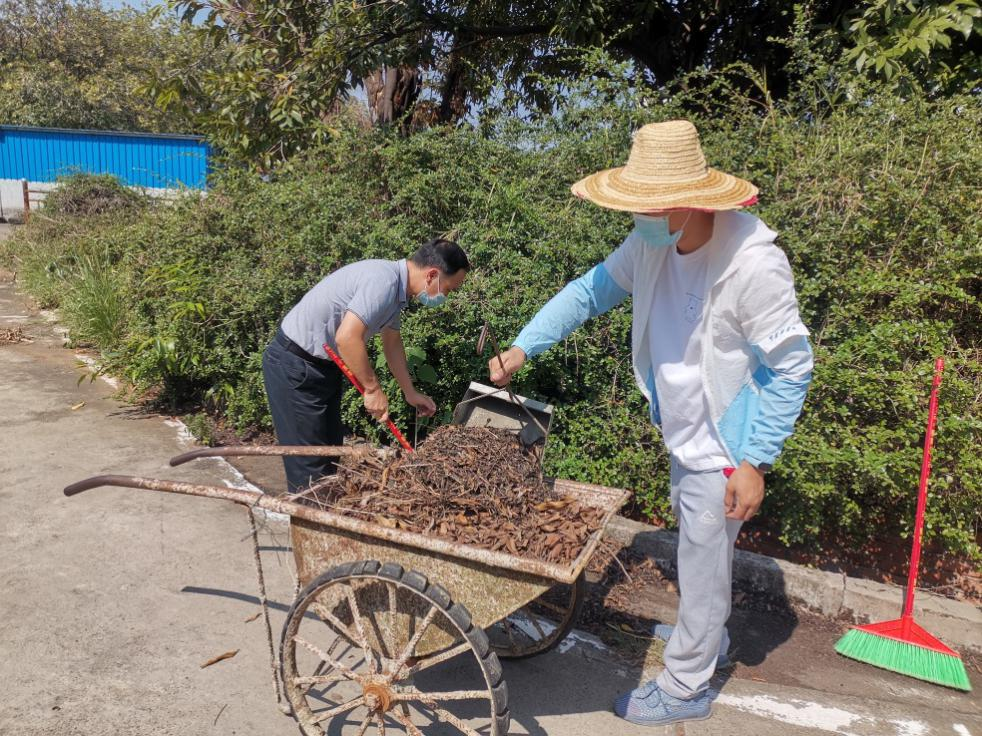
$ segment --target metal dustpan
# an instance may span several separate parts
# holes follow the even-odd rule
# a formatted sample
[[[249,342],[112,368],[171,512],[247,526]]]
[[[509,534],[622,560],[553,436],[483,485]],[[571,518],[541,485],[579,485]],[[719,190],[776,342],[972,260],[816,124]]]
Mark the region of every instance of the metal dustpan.
[[[509,393],[507,389],[490,386],[475,382],[471,382],[462,399],[455,408],[452,423],[469,427],[487,427],[510,430],[519,435],[520,440],[525,447],[532,447],[538,445],[544,446],[548,436],[554,411],[553,406],[517,395]]]

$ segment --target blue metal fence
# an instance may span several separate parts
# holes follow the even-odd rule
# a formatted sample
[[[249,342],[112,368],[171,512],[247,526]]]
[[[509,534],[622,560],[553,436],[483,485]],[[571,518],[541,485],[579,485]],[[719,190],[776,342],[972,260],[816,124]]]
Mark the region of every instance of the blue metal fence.
[[[204,189],[209,168],[209,147],[201,136],[133,133],[10,126],[0,125],[0,179],[25,179],[32,182],[53,182],[59,177],[78,172],[115,175],[126,185],[160,188],[187,187]]]

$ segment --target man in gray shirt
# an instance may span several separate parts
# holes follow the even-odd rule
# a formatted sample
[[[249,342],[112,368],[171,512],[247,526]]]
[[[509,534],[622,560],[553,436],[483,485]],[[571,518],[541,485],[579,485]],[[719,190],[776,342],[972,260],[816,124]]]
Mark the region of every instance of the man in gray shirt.
[[[324,342],[336,351],[365,388],[364,406],[372,416],[382,422],[388,420],[388,403],[367,353],[367,341],[380,333],[385,358],[408,403],[424,416],[432,416],[437,409],[432,399],[416,390],[410,376],[400,330],[400,317],[411,296],[425,306],[440,306],[448,294],[461,286],[470,267],[466,254],[456,243],[436,238],[423,244],[408,261],[367,260],[347,265],[325,277],[305,295],[286,316],[263,356],[263,376],[278,442],[284,445],[340,445],[344,437],[340,411],[346,379],[324,350]],[[335,470],[334,460],[317,457],[283,457],[289,490],[293,493]]]

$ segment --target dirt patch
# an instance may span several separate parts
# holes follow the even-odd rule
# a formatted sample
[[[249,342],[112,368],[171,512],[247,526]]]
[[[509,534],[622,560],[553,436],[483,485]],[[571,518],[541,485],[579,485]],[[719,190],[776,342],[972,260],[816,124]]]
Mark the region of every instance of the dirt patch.
[[[905,586],[909,570],[911,548],[909,540],[882,537],[871,539],[861,544],[842,539],[829,539],[816,547],[802,548],[784,545],[772,530],[746,524],[737,541],[737,548],[827,571],[844,573],[850,576]],[[918,587],[949,598],[982,605],[982,572],[976,563],[928,545],[922,552],[918,582]]]
[[[758,517],[743,525],[735,548],[829,572],[843,573],[851,577],[904,586],[907,580],[911,549],[909,540],[880,535],[863,541],[830,535],[814,545],[788,545],[781,541],[779,531],[769,527],[767,517]],[[954,600],[964,601],[982,607],[982,570],[976,562],[964,556],[958,556],[927,542],[922,553],[917,587]],[[653,520],[629,505],[620,512],[628,518],[660,528],[669,528],[663,520]]]
[[[849,627],[848,623],[794,610],[787,602],[756,592],[735,587],[732,600],[733,606],[728,626],[731,636],[730,656],[735,666],[728,674],[740,679],[812,687],[809,677],[816,671],[842,672],[842,683],[869,678],[868,666],[841,657],[834,650],[835,643]],[[673,621],[677,608],[677,580],[673,568],[665,567],[629,548],[606,539],[592,559],[588,569],[591,582],[577,626],[596,635],[637,668],[660,662],[665,645],[651,636],[654,624]],[[963,651],[963,660],[973,679],[982,674],[982,656]]]
[[[178,408],[178,415],[174,417],[181,419],[198,441],[205,445],[212,446],[253,445],[276,445],[277,441],[273,432],[255,427],[240,432],[221,416],[212,410],[205,410],[198,406]],[[180,413],[181,408],[188,413]]]
[[[487,428],[469,428],[452,425],[433,431],[414,453],[401,454],[389,462],[373,456],[347,457],[338,470],[338,475],[325,481],[299,500],[339,513],[464,544],[560,564],[570,564],[601,525],[603,511],[566,496],[543,476],[536,454],[525,450],[512,432]]]

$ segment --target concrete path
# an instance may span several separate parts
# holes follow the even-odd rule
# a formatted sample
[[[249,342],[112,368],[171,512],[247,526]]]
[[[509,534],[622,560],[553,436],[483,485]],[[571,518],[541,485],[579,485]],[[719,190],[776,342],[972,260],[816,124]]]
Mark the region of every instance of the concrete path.
[[[64,348],[57,324],[30,309],[11,283],[0,283],[0,328],[21,325],[33,341],[0,348],[0,734],[66,736],[240,734],[295,734],[295,723],[277,710],[269,673],[268,653],[261,620],[246,621],[259,611],[246,510],[228,503],[125,489],[97,489],[68,500],[60,491],[69,482],[100,473],[119,473],[238,485],[245,481],[232,467],[215,460],[170,469],[165,461],[186,447],[179,428],[164,417],[149,416],[112,399],[113,388],[102,381],[77,383],[80,374],[73,351]],[[807,623],[798,622],[798,640],[784,636],[769,658],[792,664],[770,670],[764,683],[752,668],[715,684],[720,690],[712,719],[668,729],[644,729],[619,721],[608,711],[613,697],[650,674],[590,636],[576,634],[550,655],[505,664],[514,733],[547,736],[673,734],[736,736],[761,734],[887,736],[982,735],[982,709],[978,699],[861,666],[813,657],[808,638]],[[276,636],[294,592],[285,525],[268,521],[262,536]],[[237,649],[236,656],[204,669],[200,666],[215,655]],[[329,733],[348,735],[358,730],[335,722]],[[785,672],[796,664],[809,675],[802,679]]]

